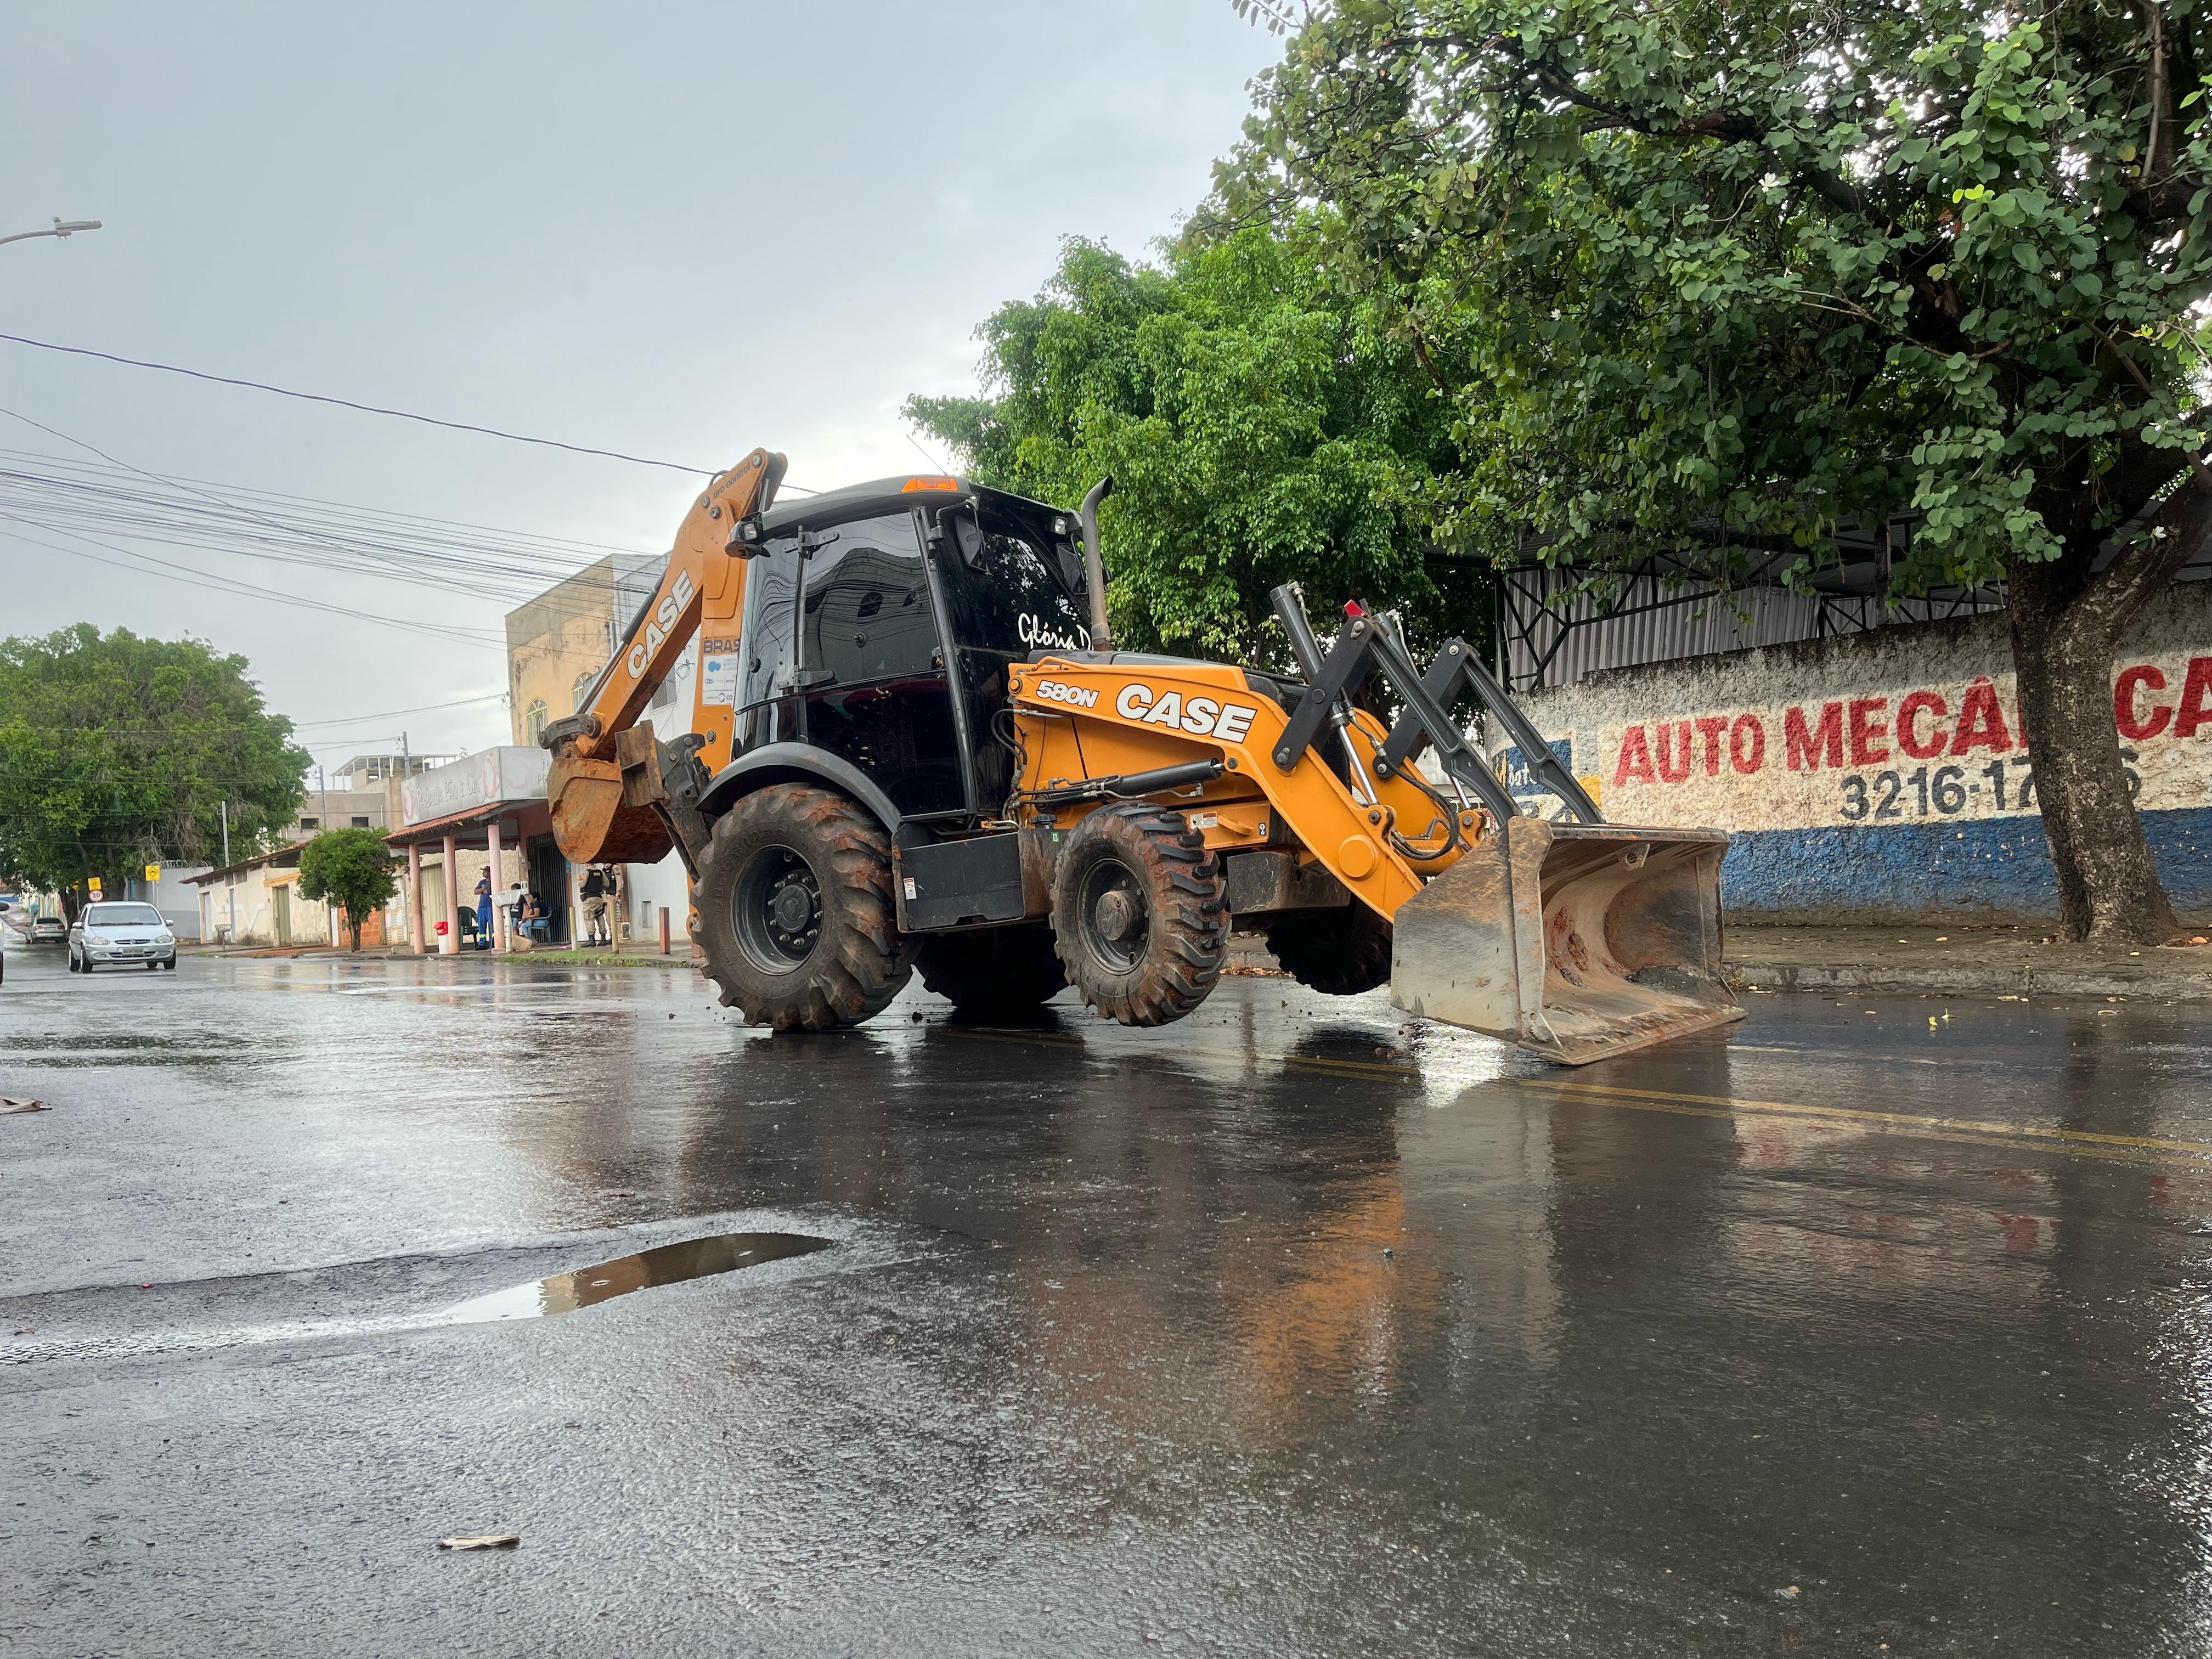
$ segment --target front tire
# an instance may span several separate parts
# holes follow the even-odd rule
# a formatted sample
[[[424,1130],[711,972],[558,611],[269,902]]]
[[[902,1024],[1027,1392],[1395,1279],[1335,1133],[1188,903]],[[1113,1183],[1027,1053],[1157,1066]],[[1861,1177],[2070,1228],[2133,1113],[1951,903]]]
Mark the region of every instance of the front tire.
[[[1068,984],[1050,927],[1040,923],[926,936],[920,947],[915,966],[926,988],[951,1000],[961,1012],[971,1013],[1025,1012],[1041,1006]]]
[[[778,783],[746,797],[715,823],[694,890],[708,975],[718,986],[724,1006],[736,1007],[750,1023],[783,1030],[827,1031],[861,1023],[885,1007],[905,985],[911,971],[915,944],[896,931],[890,836],[874,817],[843,795],[807,785]]]
[[[1180,812],[1133,801],[1100,807],[1082,819],[1067,838],[1054,873],[1052,916],[1056,947],[1068,979],[1089,1006],[1126,1025],[1150,1026],[1170,1023],[1192,1012],[1212,991],[1224,966],[1230,921],[1222,865]]]

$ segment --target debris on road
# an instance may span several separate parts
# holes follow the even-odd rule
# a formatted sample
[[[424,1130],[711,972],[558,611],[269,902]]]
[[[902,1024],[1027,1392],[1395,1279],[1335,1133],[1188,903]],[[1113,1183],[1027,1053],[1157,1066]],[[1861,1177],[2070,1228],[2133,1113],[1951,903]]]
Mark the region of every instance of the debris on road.
[[[38,1098],[0,1097],[0,1115],[12,1115],[35,1112],[49,1109]]]
[[[441,1539],[436,1544],[441,1550],[468,1551],[509,1548],[518,1547],[520,1541],[519,1534],[461,1534]]]

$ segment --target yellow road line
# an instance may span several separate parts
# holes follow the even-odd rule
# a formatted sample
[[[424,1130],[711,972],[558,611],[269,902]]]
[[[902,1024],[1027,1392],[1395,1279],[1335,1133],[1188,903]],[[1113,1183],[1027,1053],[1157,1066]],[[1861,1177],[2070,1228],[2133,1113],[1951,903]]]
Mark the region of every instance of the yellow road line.
[[[2063,1144],[2104,1146],[2212,1157],[2212,1143],[2151,1137],[2137,1137],[2001,1121],[1893,1113],[1801,1103],[1748,1100],[1565,1080],[1545,1085],[1564,1093],[1679,1102],[1743,1110],[1835,1119],[1905,1127],[1922,1127],[2046,1139]]]
[[[2150,1143],[2136,1147],[2087,1146],[1982,1133],[1962,1133],[1916,1126],[1920,1121],[1933,1124],[1938,1120],[1854,1122],[1824,1115],[1815,1115],[1782,1107],[1751,1108],[1741,1110],[1677,1103],[1665,1100],[1620,1097],[1628,1091],[1610,1091],[1613,1097],[1586,1103],[1613,1108],[1717,1119],[1733,1119],[1740,1115],[1785,1121],[1841,1134],[1858,1127],[1905,1138],[1954,1145],[2044,1153],[2062,1152],[2068,1156],[2137,1164],[2176,1161],[2172,1154]],[[1557,1090],[1540,1079],[1500,1079],[1505,1086],[1532,1091]]]
[[[1139,1049],[1099,1048],[1095,1051],[1099,1058],[1168,1058],[1193,1053],[1216,1058],[1250,1060],[1272,1058],[1273,1063],[1346,1075],[1417,1079],[1424,1075],[1419,1067],[1380,1062],[1304,1055],[1262,1056],[1245,1048],[1183,1042],[1154,1055]],[[1068,1034],[993,1030],[947,1026],[938,1028],[963,1037],[1020,1044],[1041,1042],[1060,1047],[1089,1048],[1082,1037]]]
[[[1548,1097],[1708,1118],[1746,1116],[1784,1118],[1844,1132],[1855,1127],[1952,1144],[2033,1152],[2063,1151],[2071,1155],[2137,1164],[2178,1155],[2212,1161],[2212,1143],[2062,1129],[2038,1126],[1628,1088],[1576,1080],[1501,1077],[1487,1085],[1541,1093]],[[1284,1055],[1276,1064],[1344,1075],[1419,1080],[1425,1074],[1416,1066],[1318,1056]],[[943,1027],[957,1035],[986,1041],[1084,1048],[1091,1047],[1076,1034]],[[1182,1044],[1171,1052],[1247,1060],[1259,1058],[1248,1050],[1202,1044]],[[1146,1058],[1140,1050],[1098,1049],[1099,1058]]]

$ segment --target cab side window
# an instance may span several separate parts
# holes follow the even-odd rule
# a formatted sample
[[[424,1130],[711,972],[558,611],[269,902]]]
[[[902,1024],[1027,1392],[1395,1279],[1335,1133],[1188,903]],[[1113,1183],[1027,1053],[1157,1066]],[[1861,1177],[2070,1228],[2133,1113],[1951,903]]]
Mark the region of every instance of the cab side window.
[[[911,514],[902,513],[847,523],[818,533],[822,544],[804,561],[800,665],[805,683],[850,685],[938,672],[938,647],[921,548]]]

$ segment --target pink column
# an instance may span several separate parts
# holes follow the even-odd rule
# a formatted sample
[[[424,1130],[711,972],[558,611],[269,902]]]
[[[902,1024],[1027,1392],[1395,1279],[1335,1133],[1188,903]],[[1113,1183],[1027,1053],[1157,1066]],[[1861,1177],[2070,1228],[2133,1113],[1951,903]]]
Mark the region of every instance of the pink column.
[[[507,951],[510,947],[508,934],[508,913],[505,906],[497,902],[497,896],[503,887],[501,826],[495,817],[489,824],[489,859],[495,898],[494,909],[494,944],[499,951]]]
[[[459,876],[455,841],[450,834],[442,839],[447,930],[439,943],[440,954],[452,954],[459,952]]]
[[[410,893],[409,926],[410,946],[416,954],[423,954],[428,949],[425,940],[424,915],[422,890],[422,848],[418,842],[408,847],[408,860]]]

